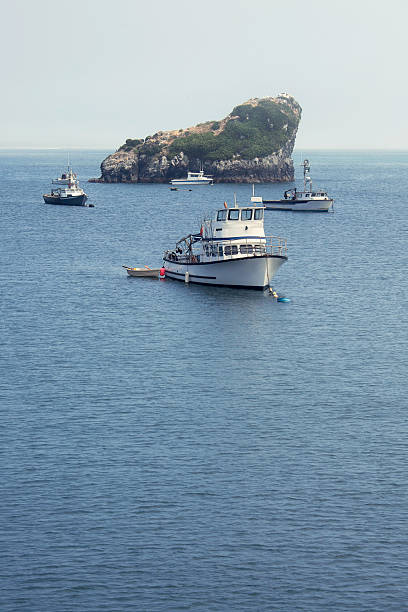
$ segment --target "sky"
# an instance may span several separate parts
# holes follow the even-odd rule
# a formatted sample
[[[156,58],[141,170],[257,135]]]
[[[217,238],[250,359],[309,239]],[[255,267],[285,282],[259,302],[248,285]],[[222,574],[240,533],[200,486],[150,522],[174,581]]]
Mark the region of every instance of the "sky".
[[[406,0],[209,0],[200,3],[184,0],[108,0],[0,0],[2,19],[0,46],[2,62],[2,94],[0,98],[0,148],[95,148],[115,150],[128,138],[142,138],[161,130],[178,129],[225,117],[237,105],[253,97],[275,96],[282,92],[293,94],[303,110],[296,143],[298,149],[408,149],[408,82],[406,69],[408,8]]]

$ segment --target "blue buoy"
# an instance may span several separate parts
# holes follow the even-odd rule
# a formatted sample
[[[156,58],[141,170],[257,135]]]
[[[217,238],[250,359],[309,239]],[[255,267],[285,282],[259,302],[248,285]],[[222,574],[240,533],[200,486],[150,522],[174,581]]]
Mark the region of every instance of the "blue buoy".
[[[284,297],[278,297],[277,300],[279,302],[289,303],[291,301],[290,298]]]

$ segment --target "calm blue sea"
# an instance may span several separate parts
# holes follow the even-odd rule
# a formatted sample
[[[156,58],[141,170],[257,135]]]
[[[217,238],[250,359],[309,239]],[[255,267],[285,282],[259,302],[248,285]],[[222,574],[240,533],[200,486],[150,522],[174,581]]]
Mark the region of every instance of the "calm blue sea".
[[[236,197],[243,204],[251,197],[250,185],[219,185],[172,193],[166,185],[104,185],[85,182],[99,174],[99,164],[109,151],[73,151],[70,160],[95,208],[45,206],[42,195],[67,164],[66,151],[0,151],[1,201],[1,281],[0,422],[1,481],[0,502],[0,608],[2,612],[71,612],[270,611],[283,612],[408,610],[407,267],[408,152],[302,152],[310,160],[314,187],[325,187],[336,198],[334,214],[266,212],[266,232],[288,238],[289,259],[274,279],[274,288],[292,299],[290,304],[278,303],[262,292],[195,286],[169,280],[128,278],[121,265],[161,265],[161,253],[190,231],[199,231],[202,216]],[[280,196],[287,185],[260,185],[255,192],[265,197]],[[297,183],[301,185],[300,153],[296,153]]]

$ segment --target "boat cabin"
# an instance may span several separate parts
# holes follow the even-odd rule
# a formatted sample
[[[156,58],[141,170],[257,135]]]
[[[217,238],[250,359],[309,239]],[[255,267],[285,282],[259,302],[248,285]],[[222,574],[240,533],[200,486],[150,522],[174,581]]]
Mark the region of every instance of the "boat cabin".
[[[264,231],[264,207],[257,207],[251,206],[239,207],[238,206],[229,208],[225,207],[217,211],[213,219],[204,220],[202,227],[202,236],[204,240],[225,239],[235,239],[251,237],[261,238],[265,236]]]
[[[172,261],[199,263],[213,263],[218,260],[222,260],[258,256],[279,252],[281,254],[286,248],[286,242],[278,237],[265,236],[264,227],[264,206],[248,206],[240,207],[236,206],[231,208],[225,207],[217,211],[213,219],[205,219],[202,223],[199,234],[191,234],[177,242],[175,250],[166,252],[165,257]]]
[[[299,199],[328,199],[327,193],[325,192],[296,192],[295,196]]]
[[[284,200],[303,200],[308,199],[306,200],[328,199],[327,193],[323,191],[298,191],[295,187],[295,189],[286,190],[284,193]]]
[[[204,171],[194,172],[192,172],[188,171],[187,176],[187,177],[190,181],[191,179],[204,178]]]

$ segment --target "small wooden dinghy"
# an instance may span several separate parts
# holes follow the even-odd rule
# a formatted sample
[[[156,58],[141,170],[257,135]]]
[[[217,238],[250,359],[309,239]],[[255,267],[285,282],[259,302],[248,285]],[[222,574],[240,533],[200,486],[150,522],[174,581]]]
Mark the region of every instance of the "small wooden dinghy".
[[[150,268],[146,266],[144,267],[133,267],[123,266],[126,270],[128,274],[133,277],[154,277],[159,278],[160,268]]]

